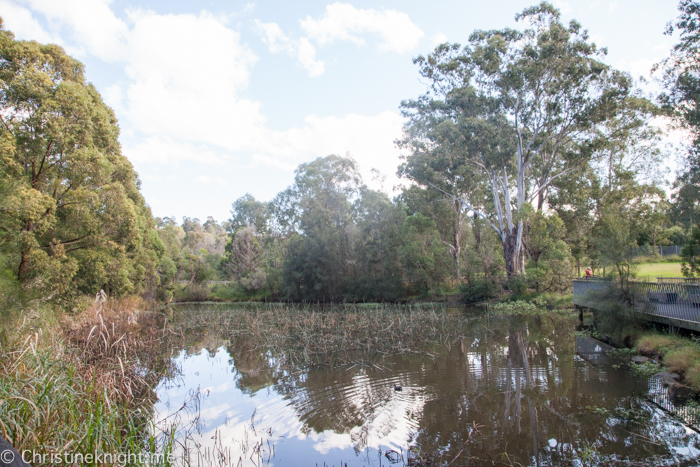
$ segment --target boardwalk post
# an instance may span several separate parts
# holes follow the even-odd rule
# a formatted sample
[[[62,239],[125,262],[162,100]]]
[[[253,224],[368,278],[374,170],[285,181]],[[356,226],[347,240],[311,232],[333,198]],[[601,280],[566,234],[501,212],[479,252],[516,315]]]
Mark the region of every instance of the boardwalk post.
[[[575,308],[578,309],[579,315],[579,321],[581,326],[583,326],[584,321],[583,314],[583,307],[579,305],[575,305]]]

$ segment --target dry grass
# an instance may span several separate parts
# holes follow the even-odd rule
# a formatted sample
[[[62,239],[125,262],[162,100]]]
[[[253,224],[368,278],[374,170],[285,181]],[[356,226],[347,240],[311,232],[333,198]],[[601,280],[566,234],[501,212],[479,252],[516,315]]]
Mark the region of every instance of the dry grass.
[[[96,388],[108,390],[116,402],[123,406],[138,405],[158,381],[161,375],[151,371],[147,360],[161,344],[164,335],[163,316],[155,313],[140,313],[145,305],[136,297],[123,300],[108,300],[103,303],[96,303],[78,317],[66,319],[62,331],[67,347],[72,350],[69,354],[77,372],[83,379],[92,381]]]
[[[687,345],[685,346],[676,348],[667,352],[663,358],[664,364],[668,366],[671,371],[681,374],[685,374],[690,367],[700,362],[700,349],[694,345]]]
[[[253,307],[236,307],[218,311],[206,310],[196,313],[181,313],[177,322],[184,334],[198,328],[217,329],[220,337],[233,341],[242,338],[256,343],[256,349],[270,351],[274,356],[293,364],[310,365],[337,365],[346,363],[358,352],[381,354],[418,352],[430,345],[439,344],[448,345],[465,332],[464,328],[471,320],[460,313],[447,311],[441,306],[426,306],[420,307],[385,305],[366,307],[354,305],[336,305],[320,312],[318,308],[292,305],[257,305]]]
[[[687,340],[677,336],[665,334],[652,333],[654,334],[646,334],[639,337],[636,343],[636,347],[640,354],[650,357],[659,357],[665,355],[670,350],[687,345]]]
[[[162,338],[162,317],[156,314],[135,312],[142,304],[133,300],[97,302],[79,316],[64,318],[60,324],[55,322],[53,313],[47,311],[45,319],[37,312],[25,313],[10,339],[0,349],[0,431],[20,451],[27,449],[39,453],[52,453],[141,452],[162,449],[162,444],[149,434],[150,413],[149,406],[156,398],[152,389],[168,369],[169,359],[161,359],[164,363],[157,367],[145,355],[153,355]]]
[[[700,388],[700,362],[696,362],[691,366],[689,367],[685,374],[685,378],[687,382],[691,385],[696,388]]]
[[[636,346],[637,351],[643,355],[655,358],[660,358],[664,365],[668,367],[670,371],[675,372],[682,376],[685,382],[695,388],[700,390],[700,346],[696,341],[676,335],[653,333],[649,333],[641,336],[637,339]]]

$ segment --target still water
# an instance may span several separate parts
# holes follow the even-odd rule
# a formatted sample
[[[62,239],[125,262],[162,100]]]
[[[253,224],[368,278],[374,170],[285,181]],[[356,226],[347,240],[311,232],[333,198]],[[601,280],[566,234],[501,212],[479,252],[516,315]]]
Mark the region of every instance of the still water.
[[[179,371],[159,384],[155,418],[161,427],[177,421],[178,457],[187,457],[192,465],[356,466],[499,465],[528,466],[553,465],[698,465],[700,461],[700,437],[648,401],[647,378],[635,376],[628,365],[606,355],[593,341],[575,335],[575,318],[554,315],[530,318],[477,318],[457,341],[419,353],[350,356],[344,366],[307,368],[289,367],[247,338],[225,339],[223,329],[188,335],[184,345],[172,355]]]

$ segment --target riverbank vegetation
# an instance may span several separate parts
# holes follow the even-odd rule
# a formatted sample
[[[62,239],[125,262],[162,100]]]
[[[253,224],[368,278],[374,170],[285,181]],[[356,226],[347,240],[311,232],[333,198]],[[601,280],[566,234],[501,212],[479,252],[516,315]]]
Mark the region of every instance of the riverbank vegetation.
[[[144,312],[171,301],[258,301],[284,303],[226,315],[205,312],[195,321],[179,323],[185,331],[212,324],[268,349],[295,349],[293,364],[314,365],[344,361],[351,352],[415,352],[427,344],[451,344],[470,320],[459,314],[412,305],[421,301],[471,302],[512,299],[493,307],[498,315],[530,316],[561,306],[574,278],[590,265],[596,274],[613,276],[623,294],[638,252],[655,255],[659,245],[682,245],[683,275],[698,277],[700,144],[697,110],[697,41],[698,8],[695,2],[682,0],[677,24],[682,36],[671,57],[658,66],[666,92],[655,99],[645,95],[631,76],[606,64],[606,51],[596,46],[579,22],[563,23],[559,10],[545,2],[517,14],[518,29],[474,31],[466,45],[443,44],[413,61],[429,89],[421,96],[409,96],[400,106],[406,124],[397,144],[405,156],[397,171],[407,184],[393,195],[368,188],[352,156],[329,155],[297,166],[293,184],[266,202],[247,195],[233,201],[229,220],[155,217],[141,194],[139,176],[121,150],[117,117],[85,77],[83,65],[58,46],[18,40],[0,25],[0,429],[18,449],[41,446],[47,452],[124,448],[167,449],[167,443],[152,441],[145,408],[153,402],[156,381],[173,371],[164,341],[177,339],[179,328],[167,327],[168,313]],[[671,198],[662,187],[664,161],[670,156],[657,123],[664,116],[693,136]],[[695,361],[691,350],[657,349],[669,361]],[[316,313],[293,303],[315,303],[336,306],[326,313]],[[683,370],[690,381],[700,377],[694,363]],[[382,306],[344,307],[348,303],[381,302]]]
[[[0,244],[3,282],[17,284],[23,292],[71,310],[81,295],[103,291],[110,297],[139,295],[153,301],[242,300],[329,302],[390,302],[447,297],[472,302],[524,291],[562,293],[589,264],[597,275],[627,274],[635,254],[655,254],[659,245],[682,244],[692,237],[693,226],[687,189],[682,201],[669,199],[661,186],[663,161],[668,155],[655,122],[661,115],[673,116],[680,126],[686,117],[675,111],[668,94],[656,103],[643,95],[630,76],[605,64],[605,51],[598,49],[578,23],[563,24],[557,10],[544,2],[517,15],[522,29],[474,32],[466,46],[445,44],[414,60],[429,92],[400,104],[407,123],[398,145],[405,153],[404,163],[396,170],[409,183],[393,197],[367,187],[352,157],[332,155],[299,165],[292,185],[265,203],[248,194],[233,202],[230,220],[154,218],[139,192],[138,176],[121,152],[115,115],[84,77],[82,66],[59,47],[15,40],[9,31],[2,31],[4,124],[0,129],[2,139]],[[692,258],[687,257],[688,274],[693,274]],[[672,74],[670,61],[661,68]]]
[[[172,376],[174,370],[168,354],[162,353],[163,343],[173,339],[165,331],[163,314],[139,312],[143,304],[139,299],[120,300],[97,300],[82,313],[66,315],[45,307],[23,313],[5,325],[0,342],[0,429],[4,437],[19,451],[28,450],[38,455],[116,453],[125,452],[167,455],[172,446],[167,429],[158,430],[150,416],[151,408],[156,399],[154,388],[163,377]]]
[[[201,313],[179,313],[174,326],[185,334],[216,330],[218,338],[230,342],[247,342],[254,349],[265,349],[266,353],[286,365],[306,367],[324,365],[334,366],[343,365],[357,358],[382,359],[382,355],[412,353],[419,353],[428,350],[431,346],[452,345],[466,330],[473,318],[455,309],[450,310],[440,304],[397,305],[377,304],[347,304],[326,306],[252,303],[248,305],[224,306],[218,309],[210,304],[201,307]],[[191,311],[194,304],[182,305]]]

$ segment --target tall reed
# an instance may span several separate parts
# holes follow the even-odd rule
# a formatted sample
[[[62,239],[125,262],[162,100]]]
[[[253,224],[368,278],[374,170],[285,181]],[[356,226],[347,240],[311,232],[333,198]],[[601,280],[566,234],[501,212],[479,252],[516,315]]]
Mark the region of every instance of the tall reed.
[[[0,345],[0,431],[21,452],[26,450],[39,455],[117,453],[135,453],[163,451],[167,433],[158,434],[151,429],[150,408],[156,398],[153,387],[170,370],[168,357],[158,366],[157,352],[153,352],[162,339],[162,318],[157,314],[136,312],[138,301],[98,301],[84,313],[57,322],[53,313],[23,313],[20,321]]]
[[[231,341],[241,338],[252,339],[258,349],[267,351],[294,364],[311,365],[334,365],[346,363],[353,353],[403,353],[418,352],[431,345],[438,344],[448,345],[461,335],[472,319],[457,311],[451,311],[442,306],[429,304],[421,306],[399,305],[373,305],[335,304],[323,307],[312,305],[256,304],[244,306],[197,307],[187,306],[191,312],[178,313],[177,326],[185,333],[208,330]]]

